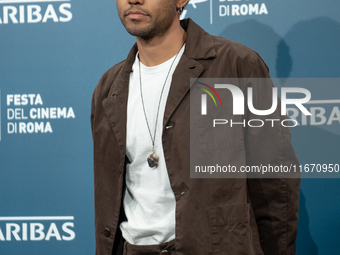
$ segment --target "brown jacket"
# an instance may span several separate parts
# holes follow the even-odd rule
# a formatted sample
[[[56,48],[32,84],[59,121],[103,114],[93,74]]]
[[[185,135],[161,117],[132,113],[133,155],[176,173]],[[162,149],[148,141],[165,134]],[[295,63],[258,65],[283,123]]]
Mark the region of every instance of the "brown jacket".
[[[233,77],[269,77],[267,67],[257,53],[237,43],[210,35],[189,19],[182,22],[182,26],[187,31],[186,48],[173,76],[164,116],[162,138],[165,158],[171,186],[176,198],[176,255],[206,255],[210,254],[237,255],[289,255],[296,254],[295,247],[297,230],[300,179],[200,179],[190,178],[189,166],[190,162],[189,101],[190,78]],[[94,91],[92,102],[91,120],[94,146],[95,218],[96,248],[96,255],[121,254],[121,233],[118,226],[124,218],[122,203],[126,157],[126,120],[129,77],[137,49],[136,44],[131,50],[126,60],[109,69],[103,76]],[[253,131],[241,128],[236,129],[229,135],[227,160],[234,165],[259,165],[261,161],[288,164],[299,164],[291,145],[289,129],[278,127]],[[282,118],[276,110],[273,117]]]

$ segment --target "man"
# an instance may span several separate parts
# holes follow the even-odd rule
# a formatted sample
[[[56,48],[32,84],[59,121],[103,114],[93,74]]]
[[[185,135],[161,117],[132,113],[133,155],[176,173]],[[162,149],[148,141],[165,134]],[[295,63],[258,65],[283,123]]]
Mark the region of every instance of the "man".
[[[118,13],[123,24],[129,33],[135,36],[137,42],[131,50],[126,60],[114,66],[104,74],[93,94],[91,119],[94,147],[95,212],[96,255],[122,254],[126,255],[143,254],[166,254],[189,255],[227,254],[268,255],[295,254],[295,242],[297,231],[299,179],[190,179],[190,129],[190,78],[269,78],[268,70],[261,58],[253,51],[237,43],[209,35],[191,20],[179,21],[180,13],[189,0],[117,0]],[[291,146],[289,129],[278,127],[255,131],[239,128],[229,134],[230,138],[227,144],[226,160],[235,165],[259,165],[262,160],[282,164],[299,164]],[[260,107],[267,107],[266,100],[259,98],[255,103]],[[280,119],[279,111],[275,111],[274,117]],[[265,141],[270,141],[272,145],[268,147]]]

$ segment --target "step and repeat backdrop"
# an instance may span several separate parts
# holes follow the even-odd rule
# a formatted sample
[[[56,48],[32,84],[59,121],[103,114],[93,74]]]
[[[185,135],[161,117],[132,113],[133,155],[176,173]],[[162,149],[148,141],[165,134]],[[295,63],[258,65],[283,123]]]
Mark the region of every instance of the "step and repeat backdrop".
[[[115,0],[0,0],[0,251],[0,255],[27,254],[71,255],[78,254],[94,254],[94,229],[92,141],[90,129],[90,105],[93,90],[104,71],[125,58],[135,39],[126,32],[118,17]],[[257,51],[269,66],[272,77],[288,78],[340,78],[340,2],[336,0],[275,0],[191,0],[181,18],[189,17],[210,33],[239,42]],[[306,105],[312,116],[305,116],[295,110],[289,114],[300,124],[292,129],[293,144],[302,165],[328,166],[340,164],[340,83],[335,80],[329,84],[322,79],[320,84],[313,82],[313,87],[303,86],[311,91],[313,103]],[[339,253],[338,236],[340,229],[340,178],[306,178],[301,180],[300,215],[297,250],[299,255],[326,255]]]

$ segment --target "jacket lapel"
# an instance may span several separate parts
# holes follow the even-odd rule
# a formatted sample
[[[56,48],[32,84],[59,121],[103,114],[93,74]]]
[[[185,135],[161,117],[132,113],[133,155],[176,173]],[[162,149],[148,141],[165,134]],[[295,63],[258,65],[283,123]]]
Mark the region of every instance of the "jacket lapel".
[[[205,68],[199,61],[216,58],[216,51],[211,36],[190,19],[187,19],[180,22],[182,26],[187,32],[187,34],[185,50],[182,57],[177,66],[172,78],[172,81],[168,97],[164,115],[163,125],[163,129],[173,113],[196,80],[201,75]]]
[[[120,159],[122,163],[125,157],[126,124],[126,118],[127,92],[127,88],[124,92],[118,95],[115,94],[103,100],[103,106],[106,113],[108,117],[118,143],[118,148],[120,152]]]
[[[126,132],[127,114],[127,110],[128,90],[130,74],[137,50],[136,43],[131,50],[120,71],[117,76],[117,78],[113,80],[110,90],[108,94],[108,97],[103,100],[102,104],[107,115],[118,143],[118,148],[120,152],[120,158],[123,163],[125,159],[126,143]]]
[[[171,116],[184,97],[188,92],[190,88],[190,79],[197,79],[204,70],[204,67],[200,63],[193,59],[188,59],[184,54],[178,64],[173,76],[169,93],[165,110],[164,115],[163,125],[163,129],[164,129]]]

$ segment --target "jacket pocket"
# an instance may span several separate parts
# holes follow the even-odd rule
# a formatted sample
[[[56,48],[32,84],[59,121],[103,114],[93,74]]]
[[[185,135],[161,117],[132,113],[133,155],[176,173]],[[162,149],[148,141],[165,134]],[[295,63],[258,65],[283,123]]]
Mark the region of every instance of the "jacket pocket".
[[[211,237],[213,250],[213,254],[217,255],[254,255],[255,253],[253,246],[253,242],[252,237],[250,223],[250,204],[238,204],[240,205],[235,205],[214,207],[208,208],[209,221],[210,225]]]

